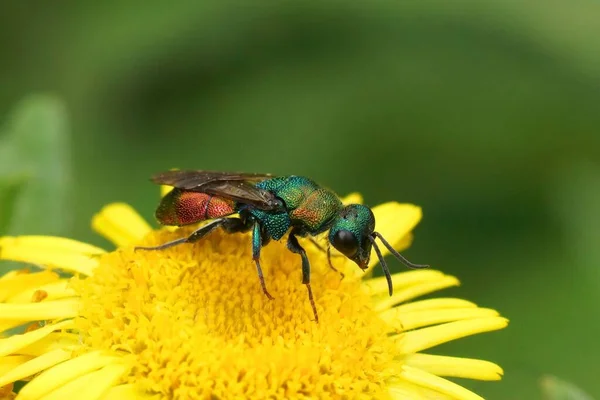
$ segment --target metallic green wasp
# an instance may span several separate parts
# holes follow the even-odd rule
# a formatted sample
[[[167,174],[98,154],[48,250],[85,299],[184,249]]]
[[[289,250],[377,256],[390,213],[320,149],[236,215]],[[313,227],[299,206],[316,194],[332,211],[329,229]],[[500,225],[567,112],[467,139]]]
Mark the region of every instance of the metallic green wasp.
[[[367,268],[372,247],[377,255],[388,282],[389,294],[392,295],[393,287],[390,272],[375,239],[379,240],[396,258],[409,268],[427,268],[427,265],[413,264],[396,251],[375,229],[375,218],[370,208],[359,204],[343,205],[340,199],[334,192],[319,185],[309,178],[298,176],[285,176],[277,177],[267,174],[257,174],[207,171],[181,170],[160,173],[151,178],[155,183],[175,187],[162,200],[156,211],[157,220],[163,225],[182,226],[208,220],[212,221],[196,230],[191,235],[153,247],[137,247],[146,250],[159,250],[185,243],[191,243],[199,240],[219,227],[229,233],[252,231],[252,252],[262,290],[269,299],[273,298],[267,290],[260,262],[260,250],[272,239],[279,240],[289,231],[287,246],[290,251],[300,255],[302,263],[302,283],[306,285],[310,302],[317,322],[318,316],[310,284],[310,262],[304,249],[298,241],[298,237],[313,237],[329,230],[327,254],[330,258],[330,245],[354,262],[363,270]]]

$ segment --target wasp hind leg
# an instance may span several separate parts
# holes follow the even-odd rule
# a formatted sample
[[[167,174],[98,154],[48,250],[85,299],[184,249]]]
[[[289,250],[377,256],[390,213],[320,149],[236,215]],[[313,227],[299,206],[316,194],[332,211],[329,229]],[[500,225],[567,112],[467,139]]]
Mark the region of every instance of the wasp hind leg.
[[[208,234],[220,226],[224,225],[227,221],[234,218],[221,218],[213,221],[201,227],[188,236],[170,241],[157,246],[148,247],[140,246],[134,248],[134,250],[163,250],[181,244],[188,243],[192,243],[201,239]]]
[[[137,250],[163,250],[180,244],[196,242],[204,237],[219,227],[221,227],[228,233],[234,233],[247,231],[249,228],[243,221],[238,218],[219,218],[201,227],[186,237],[180,238],[157,246],[147,247],[139,246],[134,248]]]
[[[312,291],[310,283],[310,263],[306,254],[305,250],[301,246],[298,241],[295,235],[296,232],[293,229],[288,238],[287,245],[288,249],[294,253],[301,255],[302,261],[302,283],[306,285],[308,292],[309,299],[315,318],[315,320],[318,324],[318,315]]]

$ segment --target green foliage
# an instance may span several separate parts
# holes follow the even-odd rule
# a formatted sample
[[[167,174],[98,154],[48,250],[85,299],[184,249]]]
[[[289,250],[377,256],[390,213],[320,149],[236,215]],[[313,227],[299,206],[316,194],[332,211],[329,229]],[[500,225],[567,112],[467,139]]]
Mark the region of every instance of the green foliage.
[[[16,204],[28,179],[24,177],[17,177],[9,178],[5,177],[0,180],[0,233],[8,232],[9,230],[14,212],[17,206]]]
[[[552,376],[545,376],[541,382],[541,386],[544,397],[545,400],[592,400],[594,399],[582,390],[573,384]]]
[[[594,221],[600,221],[600,165],[594,163],[587,160],[583,160],[565,169],[556,179],[551,198],[553,199],[558,220],[564,227],[566,243],[577,264],[585,267],[591,279],[600,287],[600,229],[600,224]]]
[[[69,232],[71,217],[68,207],[68,192],[71,179],[69,140],[66,112],[64,106],[58,99],[48,96],[33,96],[22,101],[8,118],[0,144],[0,234],[47,234],[64,235]]]
[[[67,118],[64,104],[54,97],[43,95],[35,95],[27,98],[18,104],[6,122],[0,141],[0,235],[39,234],[65,235],[69,233],[72,219],[68,203],[68,199],[71,180],[71,166]],[[15,263],[1,262],[0,273],[17,267]]]

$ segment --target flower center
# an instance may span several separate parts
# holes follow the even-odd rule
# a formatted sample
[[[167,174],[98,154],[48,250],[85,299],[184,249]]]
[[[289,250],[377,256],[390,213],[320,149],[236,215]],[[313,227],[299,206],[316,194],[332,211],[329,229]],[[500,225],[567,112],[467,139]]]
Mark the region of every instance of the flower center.
[[[73,282],[82,299],[82,309],[77,324],[89,349],[108,349],[120,352],[132,365],[128,380],[146,390],[177,398],[205,397],[228,398],[292,398],[302,395],[317,398],[327,393],[330,398],[353,398],[364,392],[369,398],[383,392],[385,380],[392,375],[393,345],[387,336],[386,326],[370,307],[370,297],[362,291],[360,282],[348,282],[327,266],[326,258],[308,242],[304,243],[312,266],[312,285],[320,320],[315,323],[306,288],[301,282],[300,257],[287,250],[284,242],[272,242],[262,250],[261,261],[268,290],[276,299],[270,300],[262,293],[251,254],[250,236],[245,234],[227,235],[218,231],[198,243],[181,245],[162,251],[144,251],[125,248],[103,255],[92,277]],[[152,232],[143,245],[156,245],[186,234],[190,230],[182,229],[175,234],[164,230]]]

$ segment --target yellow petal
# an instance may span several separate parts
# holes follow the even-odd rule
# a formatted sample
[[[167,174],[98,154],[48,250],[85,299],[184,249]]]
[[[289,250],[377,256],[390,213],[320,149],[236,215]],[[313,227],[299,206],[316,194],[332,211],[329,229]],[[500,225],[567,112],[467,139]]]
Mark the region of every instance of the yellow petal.
[[[69,239],[53,237],[33,236],[21,236],[17,237],[4,237],[0,238],[0,259],[24,262],[42,266],[54,267],[63,269],[69,271],[86,275],[91,275],[93,269],[98,263],[96,257],[104,252],[104,250],[79,242]]]
[[[393,400],[456,400],[454,397],[446,395],[434,390],[417,385],[411,382],[400,380],[402,381],[395,382],[388,384],[388,388],[390,396]]]
[[[60,349],[71,351],[78,350],[81,346],[81,339],[78,334],[63,332],[54,332],[31,344],[18,350],[19,354],[36,357],[55,350]]]
[[[478,306],[474,303],[470,302],[466,300],[455,298],[436,298],[432,299],[429,299],[412,302],[395,307],[397,310],[401,310],[401,312],[410,312],[422,310],[440,309],[457,308],[473,308]]]
[[[343,204],[345,205],[354,204],[363,204],[363,198],[361,194],[357,192],[354,192],[349,194],[341,199]]]
[[[420,207],[412,204],[393,202],[379,204],[372,209],[376,219],[376,230],[384,235],[387,234],[391,237],[395,234],[398,239],[410,232],[418,223],[422,217],[422,211]],[[391,243],[395,243],[395,241],[387,240]]]
[[[4,332],[4,331],[18,327],[29,323],[28,321],[12,320],[5,321],[1,320],[0,321],[0,332]]]
[[[165,196],[170,192],[174,189],[173,188],[172,186],[164,185],[160,185],[160,196],[161,198]]]
[[[477,318],[490,317],[494,317],[499,315],[496,310],[485,308],[462,308],[442,309],[422,310],[410,312],[403,312],[395,308],[385,311],[380,314],[381,318],[394,328],[405,331],[441,323]]]
[[[397,243],[413,230],[422,218],[422,209],[416,205],[396,202],[387,202],[373,208],[373,212],[376,220],[376,231],[383,235],[390,244],[395,247]]]
[[[92,228],[97,232],[120,247],[132,245],[138,242],[147,234],[151,231],[151,227],[132,207],[124,203],[113,203],[106,206],[97,214],[92,218]]]
[[[50,251],[72,253],[86,255],[99,255],[105,253],[104,249],[92,245],[67,238],[60,237],[31,235],[29,236],[7,237],[0,237],[0,248],[15,246],[22,246],[32,248],[41,251],[45,250]]]
[[[43,372],[21,389],[20,396],[23,399],[35,399],[40,398],[49,394],[56,397],[58,391],[65,387],[70,387],[69,391],[75,386],[77,386],[80,378],[88,377],[90,373],[98,370],[110,364],[114,364],[119,362],[122,358],[106,355],[99,351],[95,351],[69,360],[55,366]],[[71,383],[75,385],[69,386]],[[82,391],[82,388],[77,389]],[[81,398],[77,396],[75,398]]]
[[[77,298],[68,298],[59,300],[45,301],[37,303],[28,303],[24,304],[18,303],[5,304],[0,302],[0,319],[5,320],[15,320],[20,321],[24,319],[28,321],[50,320],[70,318],[77,316],[81,301]]]
[[[127,371],[128,369],[124,364],[112,364],[106,366],[100,370],[88,374],[87,384],[80,390],[76,392],[77,400],[96,400],[105,398],[105,394],[109,391],[110,388],[114,386]],[[58,399],[62,399],[62,397],[55,397]]]
[[[82,376],[59,387],[55,390],[41,397],[26,397],[20,394],[19,396],[19,400],[31,400],[35,399],[46,400],[54,400],[75,399],[79,399],[79,393],[84,390],[85,387],[90,385],[93,377],[90,373]]]
[[[413,270],[392,274],[392,278],[394,289],[399,289],[425,282],[437,281],[445,275],[442,272],[431,269],[424,269],[422,270]],[[366,289],[367,293],[373,296],[381,294],[388,296],[388,285],[385,277],[376,277],[363,280],[362,287]]]
[[[405,366],[399,377],[405,380],[416,384],[423,387],[432,389],[446,395],[451,396],[451,398],[459,400],[484,400],[483,398],[470,391],[463,387],[438,376],[426,372],[418,369],[407,366]]]
[[[66,279],[62,279],[57,282],[53,282],[48,284],[42,285],[35,288],[28,289],[6,299],[6,303],[27,303],[32,301],[32,299],[35,295],[36,291],[42,291],[46,293],[45,301],[62,299],[76,296],[77,294],[69,285],[69,281]]]
[[[502,368],[492,362],[476,359],[443,356],[418,353],[406,357],[402,360],[406,365],[420,369],[434,375],[490,381],[495,380],[500,380],[503,374]]]
[[[400,354],[409,354],[416,353],[429,348],[464,337],[479,333],[497,330],[501,329],[507,326],[508,320],[501,317],[488,317],[452,322],[403,333],[395,338],[398,350]]]
[[[405,235],[402,239],[395,244],[394,247],[398,252],[401,252],[410,247],[412,243],[414,238],[414,234],[412,233],[408,233],[410,234]]]
[[[0,357],[0,377],[9,372],[20,365],[32,359],[32,356],[20,355],[14,355],[12,356]]]
[[[403,288],[394,292],[392,296],[381,299],[375,303],[374,308],[377,311],[383,311],[389,309],[395,305],[412,299],[429,293],[453,286],[458,286],[460,283],[456,277],[446,275],[434,281],[426,282]]]
[[[0,281],[0,303],[20,292],[32,288],[35,290],[38,286],[55,281],[59,279],[58,274],[50,271],[35,272],[37,273],[20,274],[10,278]]]
[[[105,367],[98,371],[92,372],[82,376],[58,388],[52,392],[42,397],[42,400],[62,400],[68,398],[74,398],[78,400],[95,400],[102,399],[104,395],[114,383],[127,369],[124,365],[114,364]],[[19,399],[25,399],[20,394]]]
[[[29,377],[68,359],[71,357],[71,352],[60,349],[57,349],[53,351],[32,359],[16,367],[4,375],[0,376],[0,386],[2,386]]]
[[[42,339],[51,333],[55,331],[71,327],[73,324],[73,320],[69,320],[47,325],[39,329],[22,334],[14,335],[7,338],[0,339],[0,357],[12,354],[16,354],[19,350],[36,342]]]
[[[140,391],[135,384],[124,384],[122,385],[114,386],[105,394],[102,400],[143,400],[158,399],[160,396],[157,394],[154,395],[146,393]]]
[[[173,187],[168,185],[160,185],[160,194],[161,198],[165,196],[171,191],[173,190]],[[180,169],[178,168],[172,168],[168,170],[171,171],[177,171]]]
[[[18,270],[13,270],[9,271],[0,277],[0,282],[4,280],[13,278],[13,277],[18,275],[22,273],[29,273],[30,271],[26,269],[16,269]],[[0,255],[0,259],[2,259],[1,256],[1,252]],[[0,242],[2,239],[3,238],[0,238]],[[1,251],[1,247],[0,249]]]

